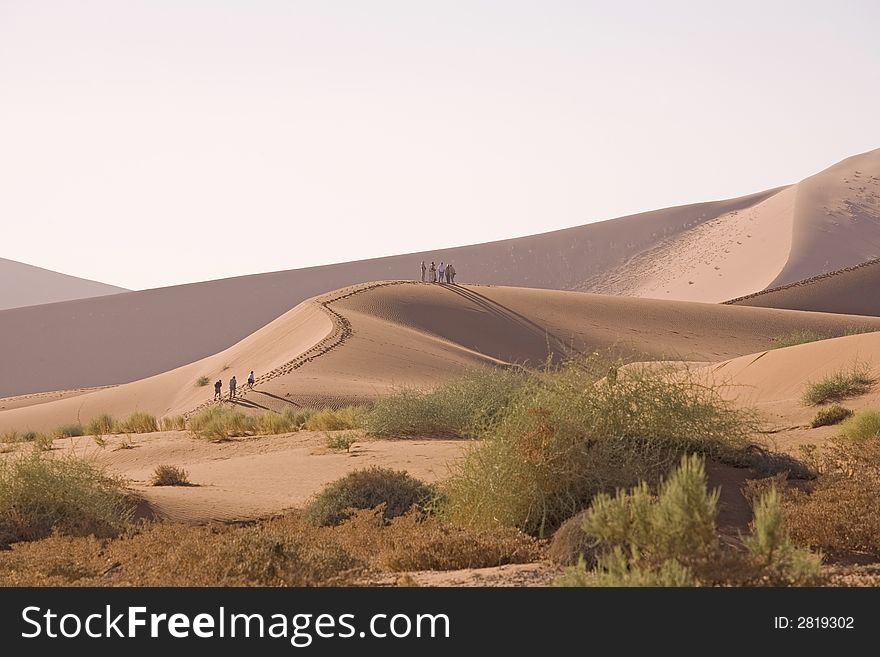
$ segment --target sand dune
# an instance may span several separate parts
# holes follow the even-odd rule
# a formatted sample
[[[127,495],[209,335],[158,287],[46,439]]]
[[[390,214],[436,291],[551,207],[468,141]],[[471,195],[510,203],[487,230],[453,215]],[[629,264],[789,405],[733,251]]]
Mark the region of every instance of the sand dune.
[[[874,294],[874,290],[880,289],[880,260],[873,260],[857,266],[822,275],[740,298],[731,300],[731,304],[758,307],[767,307],[861,315],[880,316],[880,295]]]
[[[880,319],[756,308],[593,295],[584,293],[487,286],[445,286],[389,281],[349,287],[309,300],[228,349],[194,363],[140,381],[56,399],[33,396],[30,406],[21,397],[0,412],[0,428],[44,430],[76,419],[85,422],[104,411],[119,416],[138,409],[160,416],[188,413],[212,401],[213,387],[195,385],[200,375],[226,382],[235,373],[241,390],[250,368],[258,374],[254,391],[244,391],[237,403],[243,408],[281,410],[287,406],[334,405],[371,400],[399,385],[431,386],[471,368],[515,362],[540,363],[550,355],[611,350],[657,358],[715,362],[766,349],[774,337],[802,328],[839,333],[855,324],[880,328]]]
[[[115,294],[128,291],[123,288],[56,272],[16,261],[0,258],[0,280],[4,281],[0,288],[0,310]]]

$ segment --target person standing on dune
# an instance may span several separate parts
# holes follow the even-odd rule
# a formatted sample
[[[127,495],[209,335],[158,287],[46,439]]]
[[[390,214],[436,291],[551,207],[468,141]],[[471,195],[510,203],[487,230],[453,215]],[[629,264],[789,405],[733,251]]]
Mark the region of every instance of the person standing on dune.
[[[446,274],[445,278],[447,284],[451,283],[452,274],[454,270],[453,266],[451,263],[447,263],[446,268]]]
[[[247,380],[248,388],[253,389],[255,381],[255,377],[254,372],[255,371],[251,370]]]
[[[421,282],[424,283],[426,282],[426,266],[424,261],[421,261]]]
[[[235,375],[233,375],[229,382],[229,397],[231,401],[235,397],[237,384]]]
[[[439,281],[441,284],[444,282],[444,278],[446,274],[446,267],[442,261],[441,262],[439,268]]]
[[[456,272],[455,268],[451,265],[450,264],[447,268],[447,273],[451,268],[450,280],[451,284],[455,285],[455,278]]]
[[[214,396],[214,400],[218,399],[222,400],[222,380],[217,380],[214,385],[215,392]]]
[[[430,268],[430,278],[432,283],[436,282],[436,270],[435,263],[432,261]]]

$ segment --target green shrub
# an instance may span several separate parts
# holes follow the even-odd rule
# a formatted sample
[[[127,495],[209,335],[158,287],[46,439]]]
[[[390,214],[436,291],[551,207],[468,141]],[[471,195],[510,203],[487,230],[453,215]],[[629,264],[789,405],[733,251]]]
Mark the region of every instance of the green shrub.
[[[90,420],[87,426],[86,433],[89,435],[98,437],[110,434],[115,433],[114,429],[117,423],[111,415],[107,414],[101,414]]]
[[[804,405],[817,405],[829,402],[836,402],[847,398],[865,394],[873,386],[874,380],[870,373],[870,369],[866,365],[855,363],[851,369],[846,371],[842,370],[827,376],[817,382],[808,383],[802,398]]]
[[[341,451],[344,450],[349,453],[351,447],[358,441],[358,436],[350,432],[344,432],[346,433],[325,434],[325,443],[329,449]]]
[[[182,468],[170,465],[160,465],[155,468],[151,482],[151,486],[187,486],[191,485],[188,478],[188,473]]]
[[[618,490],[617,495],[599,494],[584,517],[583,530],[600,545],[595,567],[588,570],[583,559],[558,582],[570,586],[681,586],[734,584],[769,585],[814,583],[819,574],[821,557],[793,546],[785,530],[779,498],[774,489],[762,496],[757,504],[751,534],[743,539],[747,552],[741,552],[722,545],[716,533],[715,522],[718,492],[708,492],[703,459],[696,455],[683,457],[680,465],[662,485],[655,497],[644,482],[629,491]]]
[[[824,340],[830,339],[836,336],[829,334],[821,333],[808,329],[797,330],[781,336],[775,337],[772,342],[771,349],[777,349]]]
[[[247,435],[254,432],[256,427],[255,417],[246,415],[238,409],[217,405],[207,407],[190,418],[188,425],[191,432],[198,437],[215,441],[223,441],[231,437]]]
[[[63,425],[55,429],[54,434],[57,437],[76,437],[83,436],[85,433],[84,427],[78,422]]]
[[[288,433],[295,430],[291,415],[269,411],[257,417],[256,422],[256,427],[257,433],[264,435],[270,435]]]
[[[396,471],[386,468],[372,467],[368,469],[354,471],[330,484],[315,497],[305,509],[306,516],[310,522],[320,526],[337,525],[351,516],[351,509],[372,509],[383,505],[383,516],[388,519],[402,515],[414,507],[424,506],[431,499],[433,492],[431,487],[403,471]]]
[[[854,415],[845,420],[841,425],[840,430],[843,437],[854,442],[862,442],[880,437],[880,411],[876,410],[866,410]]]
[[[163,431],[182,431],[186,429],[186,421],[185,417],[181,415],[175,416],[166,416],[161,419],[161,427]]]
[[[500,414],[492,431],[470,448],[452,468],[452,475],[444,487],[448,501],[443,510],[454,524],[472,527],[510,526],[544,537],[585,506],[595,494],[644,481],[654,482],[667,473],[683,453],[694,451],[739,464],[751,458],[745,449],[756,422],[685,373],[659,368],[634,367],[621,370],[616,382],[601,380],[583,363],[579,362],[532,377]]]
[[[133,505],[126,493],[122,479],[105,472],[91,463],[72,456],[50,458],[38,453],[0,461],[0,530],[8,542],[41,538],[55,531],[73,535],[115,536],[126,527],[132,516]]]
[[[818,411],[811,422],[811,428],[817,428],[823,426],[835,425],[839,423],[853,415],[853,411],[842,406],[836,404],[826,409],[822,409]]]
[[[140,411],[136,411],[123,421],[117,423],[116,429],[115,433],[148,433],[157,432],[159,428],[158,422],[155,416]]]
[[[498,369],[491,371],[475,371],[455,380],[443,384],[432,390],[421,390],[410,388],[401,389],[377,402],[367,418],[367,431],[378,436],[431,436],[474,437],[488,430],[513,397],[529,379],[529,373],[520,369]]]
[[[325,408],[310,415],[305,422],[305,428],[310,431],[332,431],[358,429],[363,427],[368,409],[364,406],[348,406],[338,409]]]
[[[210,382],[210,381],[209,377],[203,375],[197,378],[196,385],[198,387],[202,387],[207,386]]]

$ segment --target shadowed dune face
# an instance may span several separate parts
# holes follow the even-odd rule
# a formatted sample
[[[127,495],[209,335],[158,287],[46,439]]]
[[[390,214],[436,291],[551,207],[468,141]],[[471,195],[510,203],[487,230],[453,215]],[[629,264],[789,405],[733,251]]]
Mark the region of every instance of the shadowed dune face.
[[[802,328],[822,332],[840,332],[858,322],[880,329],[880,320],[769,309],[612,297],[573,292],[485,286],[443,286],[389,281],[345,288],[305,302],[231,348],[191,364],[140,381],[60,399],[35,395],[31,402],[18,400],[0,413],[0,428],[45,430],[77,418],[84,422],[105,411],[120,417],[138,409],[161,416],[188,413],[211,400],[213,386],[198,387],[195,383],[199,376],[222,380],[225,394],[230,376],[237,375],[242,396],[236,403],[246,410],[281,410],[286,407],[335,405],[372,400],[399,385],[433,386],[470,369],[514,362],[541,363],[550,355],[611,350],[652,359],[721,360],[766,349],[774,337]],[[258,383],[252,392],[243,388],[249,370],[255,369]]]

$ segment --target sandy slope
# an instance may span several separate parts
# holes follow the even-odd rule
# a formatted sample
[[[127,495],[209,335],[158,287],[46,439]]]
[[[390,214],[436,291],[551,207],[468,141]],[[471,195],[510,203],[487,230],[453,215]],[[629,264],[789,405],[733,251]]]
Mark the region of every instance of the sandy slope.
[[[31,406],[20,399],[0,413],[0,428],[45,430],[76,419],[84,422],[105,411],[118,417],[139,409],[161,416],[187,413],[211,402],[213,386],[199,387],[195,384],[200,375],[226,382],[235,373],[241,390],[250,368],[257,373],[257,386],[236,402],[243,408],[281,410],[288,406],[333,405],[370,400],[400,385],[431,386],[471,368],[513,362],[541,363],[548,355],[612,350],[655,358],[719,361],[767,348],[773,337],[801,328],[839,332],[856,324],[880,328],[880,319],[766,309],[593,295],[583,293],[486,286],[443,286],[389,281],[350,287],[307,301],[229,349],[191,364],[140,381],[59,399],[33,397]]]
[[[0,310],[79,299],[83,299],[126,292],[126,289],[111,285],[64,274],[0,257]]]

